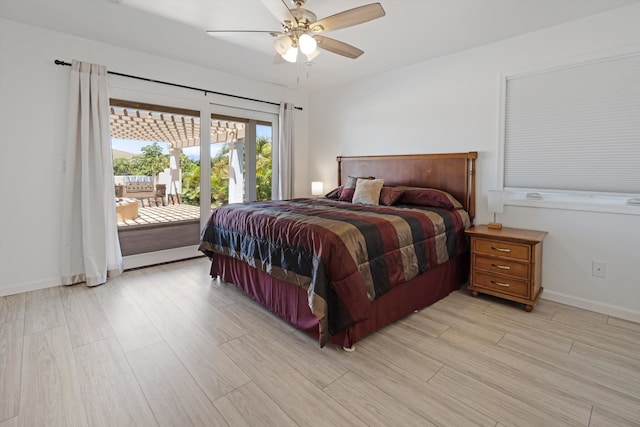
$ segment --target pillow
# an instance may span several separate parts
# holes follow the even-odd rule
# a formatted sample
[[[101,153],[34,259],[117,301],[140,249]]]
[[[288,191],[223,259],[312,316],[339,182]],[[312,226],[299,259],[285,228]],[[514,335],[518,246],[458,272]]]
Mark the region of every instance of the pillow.
[[[408,187],[402,187],[404,191],[397,204],[406,204],[422,206],[437,207],[449,209],[459,209],[463,206],[451,195],[444,191],[430,188]]]
[[[371,180],[376,178],[372,176],[348,176],[347,180],[344,186],[346,188],[355,188],[358,179],[367,179]]]
[[[343,201],[351,202],[355,191],[355,188],[345,188],[347,187],[343,188],[341,192],[338,200]]]
[[[383,179],[358,179],[356,183],[355,191],[353,195],[352,203],[357,204],[378,205],[379,203],[380,196],[384,181]]]
[[[343,186],[340,186],[330,191],[329,193],[325,194],[325,197],[331,199],[339,199],[342,189],[343,191]]]
[[[391,206],[395,204],[400,198],[404,192],[403,188],[387,186],[383,186],[380,195],[379,203],[382,205]]]
[[[340,194],[339,199],[340,201],[344,201],[351,202],[354,194],[357,181],[359,179],[373,180],[375,178],[371,176],[367,177],[361,177],[349,176]]]

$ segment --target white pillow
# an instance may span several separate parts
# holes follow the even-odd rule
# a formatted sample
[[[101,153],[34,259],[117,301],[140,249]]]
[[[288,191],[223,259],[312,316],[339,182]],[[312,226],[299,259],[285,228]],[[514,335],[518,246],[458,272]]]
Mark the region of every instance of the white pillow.
[[[381,191],[384,183],[384,179],[358,179],[356,184],[355,191],[353,196],[352,203],[359,204],[378,205]]]

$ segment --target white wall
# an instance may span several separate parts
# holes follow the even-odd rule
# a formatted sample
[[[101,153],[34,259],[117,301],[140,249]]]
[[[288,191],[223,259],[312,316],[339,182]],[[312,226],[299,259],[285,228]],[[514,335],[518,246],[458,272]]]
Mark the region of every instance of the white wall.
[[[306,96],[275,85],[243,79],[221,72],[39,28],[0,19],[0,180],[3,190],[0,202],[0,295],[58,285],[60,281],[60,234],[64,147],[68,98],[68,81],[70,68],[54,65],[53,60],[59,59],[69,62],[75,59],[106,65],[110,70],[274,102],[289,101],[305,109],[296,113],[296,132],[295,163],[307,165],[307,117]],[[117,93],[135,90],[147,97],[158,95],[184,103],[211,102],[238,107],[260,109],[263,105],[220,96],[204,96],[198,92],[112,77],[109,84],[117,86]],[[294,191],[297,196],[307,196],[309,184],[306,168],[300,167],[295,170],[296,185]],[[215,52],[202,52],[210,56]]]
[[[352,84],[314,93],[310,97],[309,150],[309,180],[323,180],[328,188],[337,183],[335,157],[339,155],[396,154],[478,151],[477,214],[476,223],[485,223],[490,219],[486,206],[486,191],[498,186],[498,156],[500,75],[514,70],[569,62],[581,55],[597,53],[603,57],[629,48],[640,50],[640,4],[599,15],[374,76]],[[550,233],[544,244],[543,269],[544,298],[555,300],[640,322],[640,267],[639,262],[640,216],[507,206],[499,219],[508,226],[545,230]],[[591,275],[591,260],[607,262],[607,279],[596,278]]]

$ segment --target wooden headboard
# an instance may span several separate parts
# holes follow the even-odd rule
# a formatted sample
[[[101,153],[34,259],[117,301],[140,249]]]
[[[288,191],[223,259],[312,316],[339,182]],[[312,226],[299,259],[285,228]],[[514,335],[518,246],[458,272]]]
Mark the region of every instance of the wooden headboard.
[[[374,156],[337,156],[338,166],[338,185],[342,185],[346,180],[348,176],[371,176],[384,179],[386,185],[394,186],[399,185],[434,188],[446,191],[455,197],[469,213],[472,220],[475,216],[475,161],[477,157],[477,152],[470,152],[466,153],[454,153],[430,154]]]

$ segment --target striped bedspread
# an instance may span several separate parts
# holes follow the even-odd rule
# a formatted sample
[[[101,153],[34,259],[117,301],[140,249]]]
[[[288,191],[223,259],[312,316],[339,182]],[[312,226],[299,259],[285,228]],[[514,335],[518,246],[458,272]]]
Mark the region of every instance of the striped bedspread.
[[[463,230],[471,224],[466,211],[426,207],[367,206],[325,199],[295,199],[283,201],[268,201],[226,205],[214,209],[202,234],[199,250],[211,258],[221,254],[241,260],[280,279],[302,287],[307,290],[309,306],[313,314],[319,319],[322,344],[327,333],[334,334],[370,316],[370,302],[396,285],[406,281],[466,251],[468,246]]]

